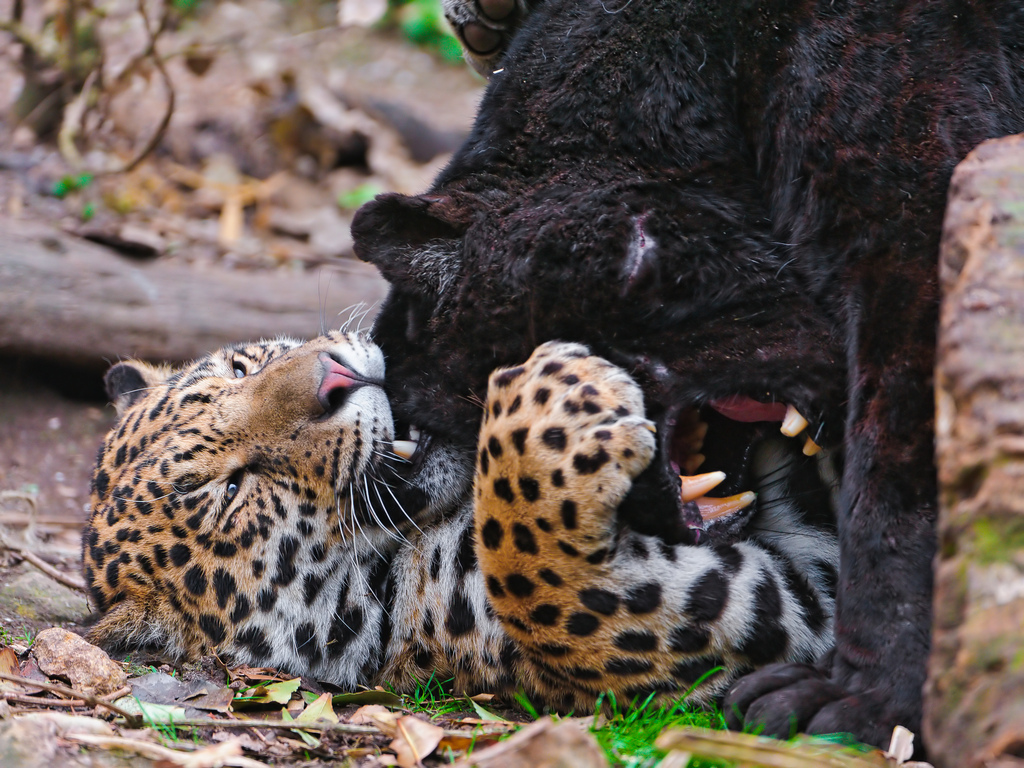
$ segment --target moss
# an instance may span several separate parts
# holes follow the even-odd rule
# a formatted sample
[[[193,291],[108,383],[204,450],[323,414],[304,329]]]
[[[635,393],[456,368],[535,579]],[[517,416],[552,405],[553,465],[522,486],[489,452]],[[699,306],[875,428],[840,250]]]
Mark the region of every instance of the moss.
[[[1009,517],[1004,519],[990,518],[978,520],[972,525],[970,530],[973,535],[972,549],[975,555],[974,560],[982,564],[1013,562],[1014,555],[1024,550],[1024,517]]]

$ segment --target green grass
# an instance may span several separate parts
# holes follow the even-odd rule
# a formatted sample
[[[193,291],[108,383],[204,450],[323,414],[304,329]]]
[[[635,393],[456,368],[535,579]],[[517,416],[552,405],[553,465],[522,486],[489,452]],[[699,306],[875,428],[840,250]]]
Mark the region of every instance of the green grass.
[[[426,714],[432,719],[443,716],[467,711],[471,707],[464,698],[453,696],[450,686],[454,679],[439,680],[434,673],[425,681],[415,680],[416,684],[413,692],[409,694],[397,694],[402,700],[404,707],[412,712]],[[384,686],[393,692],[393,686]]]
[[[20,632],[8,628],[0,624],[0,645],[6,645],[16,644],[30,646],[34,640],[33,632],[24,625],[22,625]]]
[[[594,726],[590,729],[612,764],[629,768],[652,768],[661,762],[663,753],[654,746],[655,740],[664,730],[675,727],[695,727],[717,729],[726,729],[724,718],[719,709],[697,707],[682,700],[671,706],[656,703],[653,694],[644,701],[635,703],[621,710],[613,695],[609,694],[603,700],[605,717],[595,715]],[[689,764],[689,768],[716,768],[730,764],[722,761],[704,761],[693,759]]]

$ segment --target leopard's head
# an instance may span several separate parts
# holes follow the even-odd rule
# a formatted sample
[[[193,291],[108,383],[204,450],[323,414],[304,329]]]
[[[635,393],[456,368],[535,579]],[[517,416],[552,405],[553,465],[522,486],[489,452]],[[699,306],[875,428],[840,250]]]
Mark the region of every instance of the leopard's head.
[[[472,134],[428,193],[417,197],[384,194],[361,209],[352,225],[357,255],[377,265],[392,287],[373,329],[393,375],[388,385],[398,424],[413,423],[426,434],[463,444],[474,442],[489,370],[524,361],[536,346],[551,339],[580,342],[630,372],[643,388],[648,415],[659,424],[660,454],[623,512],[633,523],[684,541],[698,516],[695,506],[680,501],[678,475],[696,468],[725,470],[729,478],[719,492],[741,492],[751,481],[752,447],[769,428],[777,432],[789,406],[808,420],[795,450],[837,443],[842,429],[843,355],[828,315],[789,267],[789,251],[772,233],[763,192],[747,169],[753,166],[725,84],[708,82],[700,95],[702,115],[693,114],[693,81],[656,74],[700,67],[701,53],[678,44],[676,31],[647,30],[636,20],[627,25],[604,13],[585,18],[538,9],[536,24],[523,29],[492,79]]]
[[[329,553],[367,538],[363,532],[399,529],[452,503],[451,481],[426,474],[423,486],[396,481],[406,461],[394,453],[392,414],[383,389],[384,361],[379,349],[363,337],[336,332],[305,343],[287,339],[229,346],[176,369],[135,361],[118,362],[106,375],[107,390],[118,411],[118,420],[100,448],[91,491],[92,515],[83,535],[83,564],[93,606],[106,614],[91,636],[107,646],[155,645],[175,655],[191,655],[229,640],[238,625],[288,587],[330,566]]]

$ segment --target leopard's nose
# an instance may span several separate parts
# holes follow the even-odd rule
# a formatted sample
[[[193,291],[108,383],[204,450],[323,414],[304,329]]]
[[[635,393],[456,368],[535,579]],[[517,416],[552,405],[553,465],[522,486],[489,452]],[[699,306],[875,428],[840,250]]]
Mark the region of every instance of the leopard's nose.
[[[368,383],[362,380],[353,372],[334,359],[326,352],[319,352],[318,357],[321,367],[321,378],[317,393],[317,400],[328,415],[339,409],[347,399],[352,390]]]

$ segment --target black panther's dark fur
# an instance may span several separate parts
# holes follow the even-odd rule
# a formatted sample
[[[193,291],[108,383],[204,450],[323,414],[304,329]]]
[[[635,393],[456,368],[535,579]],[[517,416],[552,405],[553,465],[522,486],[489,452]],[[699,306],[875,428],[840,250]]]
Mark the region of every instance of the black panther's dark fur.
[[[374,332],[387,353],[397,415],[437,435],[472,444],[479,418],[469,396],[483,394],[490,369],[525,359],[535,345],[552,338],[583,341],[635,373],[656,416],[671,417],[675,407],[735,393],[792,403],[823,428],[818,440],[843,439],[845,459],[839,522],[842,548],[836,650],[816,668],[770,668],[741,681],[727,702],[736,720],[764,724],[770,733],[847,731],[881,745],[897,721],[917,730],[929,635],[936,493],[932,454],[932,373],[937,305],[936,255],[946,186],[954,164],[982,139],[1024,130],[1024,3],[964,0],[739,2],[550,0],[525,21],[486,94],[473,134],[425,197],[383,196],[360,212],[353,227],[359,255],[376,263],[393,285]],[[622,514],[630,524],[682,538],[673,516],[640,514],[656,496],[671,511],[671,474],[664,458],[641,490],[648,499]]]

